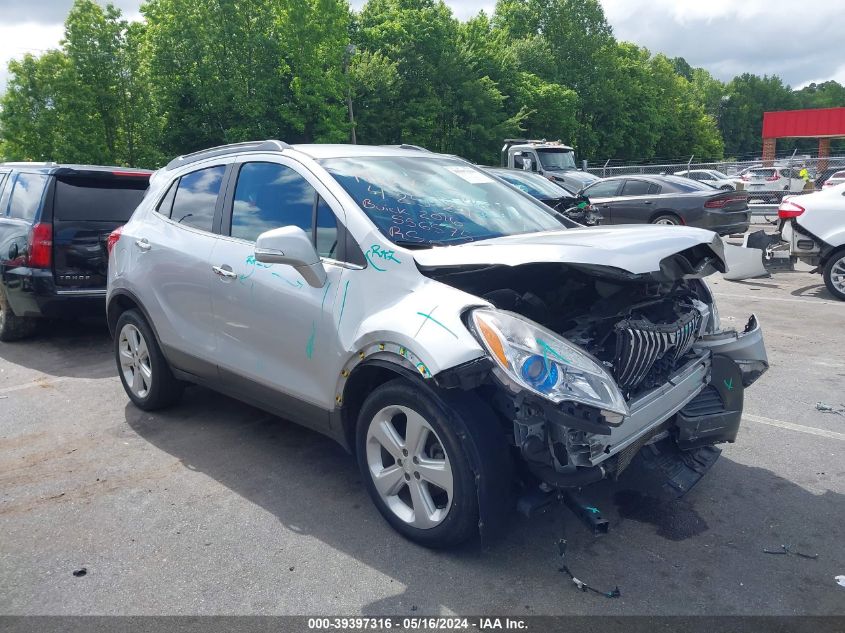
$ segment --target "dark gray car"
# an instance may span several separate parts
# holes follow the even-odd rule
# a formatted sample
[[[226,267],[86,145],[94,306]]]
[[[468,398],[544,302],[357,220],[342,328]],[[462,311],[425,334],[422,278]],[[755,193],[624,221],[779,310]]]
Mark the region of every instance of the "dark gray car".
[[[745,232],[748,228],[750,219],[747,193],[743,191],[726,191],[717,189],[707,184],[676,176],[641,176],[637,175],[606,178],[586,188],[583,192],[603,216],[603,224],[633,224],[646,223],[670,225],[684,225],[708,229],[722,235]]]

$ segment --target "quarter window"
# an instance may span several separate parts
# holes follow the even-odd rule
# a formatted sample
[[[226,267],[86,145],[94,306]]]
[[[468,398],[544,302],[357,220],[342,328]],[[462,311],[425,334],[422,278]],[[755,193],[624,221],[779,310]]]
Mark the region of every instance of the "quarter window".
[[[178,223],[205,231],[211,232],[216,204],[225,171],[225,166],[217,166],[196,171],[182,176],[177,187],[172,209],[171,219]]]
[[[179,181],[175,181],[169,188],[166,194],[159,203],[156,209],[158,213],[165,217],[170,218],[173,206],[173,202]]]
[[[41,174],[19,173],[13,185],[8,210],[8,216],[30,221],[34,219],[41,204],[42,197],[48,181],[48,176]]]
[[[318,200],[315,233],[315,246],[318,254],[322,257],[337,259],[338,234],[336,218],[333,212],[326,202],[320,197]]]

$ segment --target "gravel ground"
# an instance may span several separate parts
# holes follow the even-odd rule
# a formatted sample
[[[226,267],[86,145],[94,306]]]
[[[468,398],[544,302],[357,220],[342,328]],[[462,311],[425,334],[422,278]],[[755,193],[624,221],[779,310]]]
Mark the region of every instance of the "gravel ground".
[[[200,387],[188,389],[182,403],[167,412],[147,414],[129,405],[116,375],[108,334],[101,324],[56,324],[31,341],[0,346],[0,614],[605,614],[845,614],[845,590],[834,579],[845,571],[842,537],[845,520],[845,416],[818,411],[815,403],[845,404],[845,305],[829,297],[819,276],[804,272],[783,272],[759,281],[713,283],[724,321],[743,326],[749,312],[757,313],[765,330],[772,369],[746,393],[746,416],[737,443],[728,446],[708,476],[682,501],[666,506],[632,495],[629,480],[598,485],[592,498],[612,524],[610,534],[596,539],[568,513],[556,509],[529,521],[515,516],[506,536],[484,547],[474,544],[452,552],[432,552],[406,542],[386,525],[369,501],[351,458],[330,440]],[[578,591],[560,571],[554,542],[565,533],[569,541],[568,565],[578,577],[601,589],[621,588],[622,597],[614,600]],[[819,559],[764,554],[785,544]]]

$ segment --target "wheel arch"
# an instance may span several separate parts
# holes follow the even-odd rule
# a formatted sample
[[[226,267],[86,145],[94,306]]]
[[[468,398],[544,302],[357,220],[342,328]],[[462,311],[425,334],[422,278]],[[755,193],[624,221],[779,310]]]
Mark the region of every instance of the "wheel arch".
[[[397,378],[403,378],[416,385],[429,397],[436,399],[456,425],[455,431],[466,453],[475,477],[477,497],[479,505],[479,532],[482,538],[495,538],[502,534],[514,505],[514,465],[505,436],[506,431],[498,426],[496,413],[475,389],[445,388],[410,365],[401,364],[391,357],[369,359],[357,365],[349,375],[344,386],[344,401],[341,409],[348,445],[354,449],[358,414],[364,401],[371,391],[379,386]]]
[[[649,223],[653,223],[658,217],[667,215],[672,216],[678,219],[680,226],[686,226],[686,222],[682,217],[676,210],[672,209],[662,209],[656,211],[651,215],[649,219]]]
[[[139,311],[152,331],[158,345],[165,357],[167,356],[165,350],[162,344],[154,323],[141,302],[132,292],[124,289],[119,289],[114,291],[108,300],[106,311],[108,328],[111,336],[114,337],[117,322],[122,314],[128,310],[135,309]]]

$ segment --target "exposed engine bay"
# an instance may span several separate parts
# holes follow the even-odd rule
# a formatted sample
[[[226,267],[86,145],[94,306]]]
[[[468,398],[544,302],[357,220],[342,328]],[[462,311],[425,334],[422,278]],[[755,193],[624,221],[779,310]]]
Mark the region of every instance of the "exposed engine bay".
[[[561,335],[586,350],[602,362],[617,380],[620,388],[628,399],[665,383],[668,376],[686,361],[696,340],[704,333],[710,319],[709,292],[699,279],[662,280],[649,275],[619,275],[608,269],[578,267],[564,264],[538,263],[514,267],[498,266],[494,273],[489,268],[444,273],[436,277],[441,281],[486,299],[497,308],[518,313]]]

